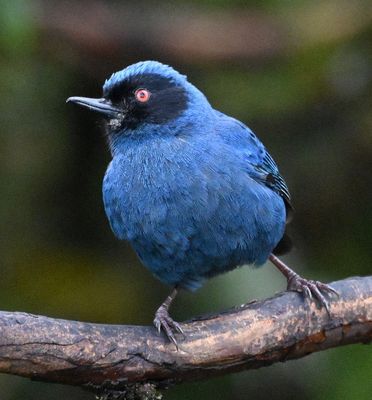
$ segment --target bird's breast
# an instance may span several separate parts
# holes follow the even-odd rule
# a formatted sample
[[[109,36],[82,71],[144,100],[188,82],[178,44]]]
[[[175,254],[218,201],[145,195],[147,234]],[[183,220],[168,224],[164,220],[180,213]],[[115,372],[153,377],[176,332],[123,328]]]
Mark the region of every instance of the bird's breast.
[[[159,275],[167,259],[171,267],[183,272],[184,266],[188,265],[188,274],[195,270],[205,276],[214,274],[224,268],[229,268],[246,263],[263,263],[269,254],[283,235],[285,223],[285,210],[282,198],[270,189],[251,178],[239,159],[239,154],[220,153],[215,154],[206,143],[204,148],[187,147],[174,149],[164,152],[159,148],[140,152],[131,152],[115,156],[109,166],[104,179],[103,190],[105,209],[113,231],[121,239],[129,240],[146,265]]]
[[[207,195],[198,181],[198,170],[190,164],[191,158],[182,156],[180,149],[169,149],[165,151],[159,146],[149,147],[130,151],[115,156],[111,162],[105,174],[103,185],[103,195],[105,210],[114,233],[121,239],[131,240],[139,236],[150,235],[155,231],[164,229],[165,225],[170,224],[170,218],[174,218],[184,210],[191,206],[193,201],[197,198],[201,199]],[[176,219],[180,219],[179,215]]]

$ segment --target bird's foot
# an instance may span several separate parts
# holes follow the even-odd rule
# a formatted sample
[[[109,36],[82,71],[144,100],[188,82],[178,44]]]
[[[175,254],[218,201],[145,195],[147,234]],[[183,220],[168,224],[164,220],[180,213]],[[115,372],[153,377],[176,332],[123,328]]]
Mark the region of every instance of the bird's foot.
[[[300,276],[290,268],[286,264],[273,254],[269,256],[270,261],[276,266],[287,279],[287,290],[297,291],[303,294],[305,298],[315,299],[319,302],[321,306],[325,307],[328,314],[330,317],[330,311],[329,304],[323,294],[329,295],[334,294],[339,296],[339,293],[330,286],[321,282],[313,280],[308,280]]]
[[[326,310],[329,316],[330,312],[329,304],[327,300],[324,296],[324,294],[329,295],[333,294],[339,296],[338,292],[330,286],[321,282],[313,280],[308,280],[302,277],[297,274],[293,274],[288,280],[287,290],[296,291],[302,293],[304,297],[310,299],[315,298]]]
[[[173,342],[178,350],[178,344],[174,334],[179,333],[184,336],[184,333],[179,323],[175,321],[171,318],[167,309],[164,305],[161,305],[155,314],[155,317],[153,322],[155,326],[159,333],[163,330],[166,335],[171,342]]]

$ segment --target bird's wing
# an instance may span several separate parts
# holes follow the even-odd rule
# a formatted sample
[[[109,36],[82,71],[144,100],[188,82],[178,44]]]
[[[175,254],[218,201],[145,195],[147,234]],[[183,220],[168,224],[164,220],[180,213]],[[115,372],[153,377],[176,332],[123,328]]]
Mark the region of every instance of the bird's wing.
[[[283,198],[286,210],[286,219],[287,223],[291,221],[293,213],[293,208],[291,203],[291,199],[288,187],[284,179],[281,175],[275,162],[265,148],[264,151],[262,161],[253,166],[260,175],[259,180],[260,181],[277,193]],[[274,255],[281,255],[287,253],[292,247],[292,240],[285,232],[283,236],[273,251]]]
[[[253,132],[244,124],[237,120],[220,113],[218,113],[221,119],[230,126],[231,137],[226,140],[230,144],[239,144],[240,150],[246,153],[248,172],[251,177],[260,183],[263,184],[271,189],[282,197],[285,203],[287,214],[287,221],[290,220],[293,210],[291,203],[291,197],[286,183],[284,179],[281,175],[275,162],[264,146]]]
[[[291,204],[291,197],[286,183],[284,179],[281,175],[275,162],[269,153],[265,149],[264,154],[262,158],[254,167],[257,173],[254,177],[280,195],[284,199],[286,203]]]
[[[291,197],[286,183],[284,179],[281,175],[277,166],[275,162],[269,153],[264,148],[263,157],[257,163],[253,164],[253,170],[250,174],[250,176],[259,182],[265,185],[277,193],[283,198],[286,208],[287,222],[290,222],[293,212],[293,207],[291,203]]]
[[[264,146],[257,137],[246,125],[235,119],[227,116],[217,111],[217,115],[219,119],[218,128],[220,138],[228,145],[233,147],[235,154],[238,152],[242,155],[245,163],[247,172],[251,178],[269,188],[283,198],[285,204],[287,224],[291,219],[293,212],[290,195],[287,185],[284,179],[281,175],[275,162]],[[279,255],[287,253],[292,248],[292,241],[286,232],[273,250],[273,254]]]

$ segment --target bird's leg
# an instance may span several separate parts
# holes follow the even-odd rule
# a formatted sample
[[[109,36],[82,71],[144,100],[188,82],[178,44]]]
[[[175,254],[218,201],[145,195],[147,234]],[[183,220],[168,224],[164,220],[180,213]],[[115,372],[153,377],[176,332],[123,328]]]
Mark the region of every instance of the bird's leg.
[[[172,341],[178,349],[178,345],[174,335],[174,333],[179,333],[184,334],[180,324],[173,320],[170,316],[168,311],[171,304],[178,292],[177,287],[175,287],[170,294],[161,305],[155,313],[154,324],[157,329],[159,333],[163,328],[163,330],[170,341]]]
[[[269,257],[270,260],[279,270],[287,279],[287,290],[291,290],[301,292],[305,297],[309,298],[313,298],[317,299],[320,304],[325,307],[326,311],[330,314],[328,302],[322,293],[339,295],[338,292],[328,285],[318,281],[310,280],[303,278],[295,272],[277,257],[272,254]]]

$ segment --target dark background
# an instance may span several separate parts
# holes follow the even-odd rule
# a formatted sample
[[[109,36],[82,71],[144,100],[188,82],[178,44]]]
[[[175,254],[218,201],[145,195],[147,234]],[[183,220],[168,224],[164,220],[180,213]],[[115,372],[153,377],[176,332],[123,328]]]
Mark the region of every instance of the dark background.
[[[244,121],[258,134],[278,162],[291,190],[296,213],[290,229],[297,247],[285,260],[305,276],[327,281],[371,273],[372,251],[372,116],[371,112],[372,98],[372,8],[370,2],[361,0],[289,1],[150,1],[0,1],[0,252],[0,308],[42,314],[62,318],[109,323],[150,324],[155,310],[169,290],[151,276],[139,263],[127,245],[116,240],[110,230],[102,207],[101,182],[109,158],[97,115],[65,103],[65,98],[74,95],[99,97],[104,80],[113,72],[139,60],[154,59],[170,64],[183,73],[206,94],[215,107]],[[167,399],[287,399],[370,400],[372,391],[372,352],[369,346],[356,345],[327,351],[299,360],[203,382],[176,387],[167,393]],[[285,280],[270,264],[260,269],[243,268],[212,280],[196,294],[182,293],[176,301],[172,314],[179,321],[200,313],[222,310],[255,298],[263,298],[285,288]],[[0,400],[92,399],[92,395],[77,388],[31,382],[25,379],[2,375],[0,381]]]

